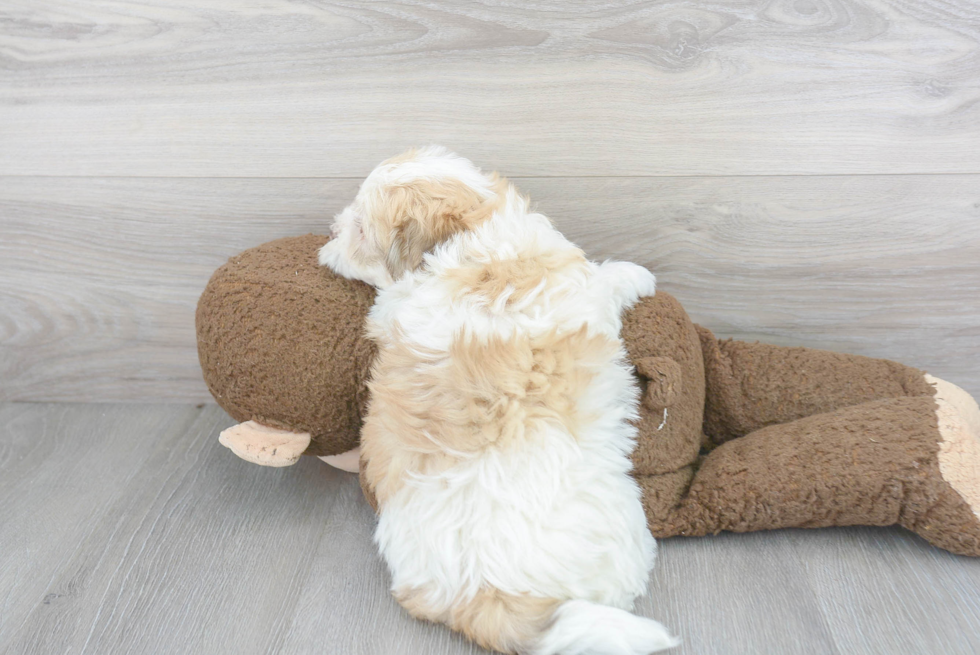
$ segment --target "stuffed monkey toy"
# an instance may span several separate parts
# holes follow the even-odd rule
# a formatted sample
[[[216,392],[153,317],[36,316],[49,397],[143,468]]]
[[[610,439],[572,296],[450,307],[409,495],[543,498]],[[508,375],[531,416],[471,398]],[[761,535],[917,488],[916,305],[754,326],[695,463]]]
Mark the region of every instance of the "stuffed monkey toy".
[[[961,555],[980,556],[980,409],[969,394],[950,383],[895,362],[831,352],[716,339],[710,331],[691,322],[678,300],[660,290],[624,313],[622,335],[642,390],[638,440],[632,458],[650,530],[655,537],[840,525],[902,525],[937,546]],[[221,442],[247,461],[270,466],[292,465],[302,454],[318,456],[340,467],[356,472],[359,429],[368,398],[366,386],[375,350],[361,332],[375,292],[366,284],[342,278],[317,264],[317,253],[328,237],[309,235],[270,242],[233,257],[213,275],[198,304],[196,318],[199,355],[205,381],[216,400],[239,424],[221,433]]]

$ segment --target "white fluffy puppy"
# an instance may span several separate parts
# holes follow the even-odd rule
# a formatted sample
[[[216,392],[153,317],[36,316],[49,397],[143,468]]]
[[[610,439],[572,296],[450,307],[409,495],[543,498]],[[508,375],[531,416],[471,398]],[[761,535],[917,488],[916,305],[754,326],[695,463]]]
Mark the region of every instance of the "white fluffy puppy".
[[[366,328],[379,350],[370,385],[371,399],[361,436],[364,480],[378,498],[379,518],[375,539],[391,571],[394,597],[414,616],[447,624],[487,648],[518,653],[648,653],[677,644],[660,623],[628,613],[635,597],[645,593],[656,544],[647,528],[638,487],[630,475],[638,391],[619,336],[622,310],[654,291],[654,275],[636,264],[591,262],[503,179],[483,173],[467,160],[433,146],[385,161],[367,177],[353,203],[337,216],[332,239],[320,252],[320,262],[347,277],[363,280],[380,288]]]

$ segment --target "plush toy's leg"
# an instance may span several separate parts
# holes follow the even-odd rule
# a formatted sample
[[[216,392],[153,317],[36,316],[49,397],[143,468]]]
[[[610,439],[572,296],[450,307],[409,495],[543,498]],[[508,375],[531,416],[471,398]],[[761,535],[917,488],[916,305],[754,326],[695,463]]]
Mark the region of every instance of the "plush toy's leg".
[[[650,527],[655,536],[702,535],[726,530],[739,532],[786,527],[817,527],[837,525],[903,525],[938,546],[959,554],[980,556],[980,410],[970,396],[950,384],[934,379],[937,387],[936,397],[928,396],[882,399],[761,429],[738,439],[733,439],[711,451],[698,465],[665,475],[639,477]]]
[[[250,420],[222,431],[219,436],[219,442],[230,449],[237,455],[247,461],[265,466],[280,467],[295,464],[309,445],[311,438],[310,433],[304,432],[300,433],[269,427]]]
[[[704,413],[704,433],[711,442],[718,444],[750,433],[761,428],[879,399],[934,395],[934,388],[926,381],[923,371],[891,361],[799,347],[782,347],[765,344],[716,339],[708,329],[697,326],[704,359],[706,386],[706,401]]]

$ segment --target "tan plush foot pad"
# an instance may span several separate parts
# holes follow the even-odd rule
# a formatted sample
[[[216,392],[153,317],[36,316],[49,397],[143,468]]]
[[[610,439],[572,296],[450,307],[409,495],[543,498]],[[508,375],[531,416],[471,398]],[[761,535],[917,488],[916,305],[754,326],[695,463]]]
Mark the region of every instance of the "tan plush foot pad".
[[[310,444],[311,437],[310,433],[299,433],[268,427],[252,421],[248,421],[228,428],[220,433],[219,442],[230,449],[242,459],[257,464],[274,467],[288,466],[295,463]]]
[[[980,519],[980,408],[969,394],[957,386],[938,378],[926,374],[926,380],[936,388],[937,415],[939,430],[943,440],[940,444],[938,458],[943,479],[962,496],[975,515]]]

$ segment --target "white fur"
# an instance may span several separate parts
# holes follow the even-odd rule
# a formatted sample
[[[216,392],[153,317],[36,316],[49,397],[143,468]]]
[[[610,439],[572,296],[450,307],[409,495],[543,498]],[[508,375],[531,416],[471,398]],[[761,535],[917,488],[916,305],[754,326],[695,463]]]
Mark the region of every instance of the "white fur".
[[[563,604],[556,613],[555,622],[534,649],[534,655],[550,655],[558,652],[564,655],[617,655],[627,653],[650,653],[679,645],[679,640],[671,636],[664,626],[653,620],[639,617],[617,609],[594,604],[581,600],[572,600]]]
[[[382,506],[375,538],[392,574],[392,590],[423,588],[432,590],[427,602],[445,609],[490,585],[504,592],[564,600],[551,627],[530,650],[536,653],[647,653],[677,644],[659,623],[627,614],[635,597],[645,594],[656,543],[647,528],[638,486],[631,476],[630,454],[635,445],[638,390],[621,341],[619,351],[594,377],[579,412],[594,410],[594,418],[573,435],[560,423],[528,425],[525,437],[510,448],[489,448],[464,458],[440,475],[417,474]],[[582,273],[563,275],[513,304],[458,292],[451,281],[452,271],[466,264],[517,257],[523,253],[575,249],[543,216],[529,211],[524,200],[511,188],[500,210],[476,229],[458,234],[426,255],[424,266],[393,281],[373,266],[361,266],[344,259],[356,221],[367,210],[359,199],[338,218],[338,246],[324,248],[320,260],[338,272],[382,287],[368,320],[368,332],[382,350],[396,338],[430,352],[447,353],[452,341],[464,331],[476,338],[544,335],[555,329],[572,333],[585,324],[590,334],[601,334],[618,341],[623,310],[654,290],[654,276],[642,267],[623,262],[590,263]],[[376,184],[419,176],[453,176],[492,195],[488,179],[466,160],[436,149],[408,164],[382,167],[366,180],[359,197]]]

